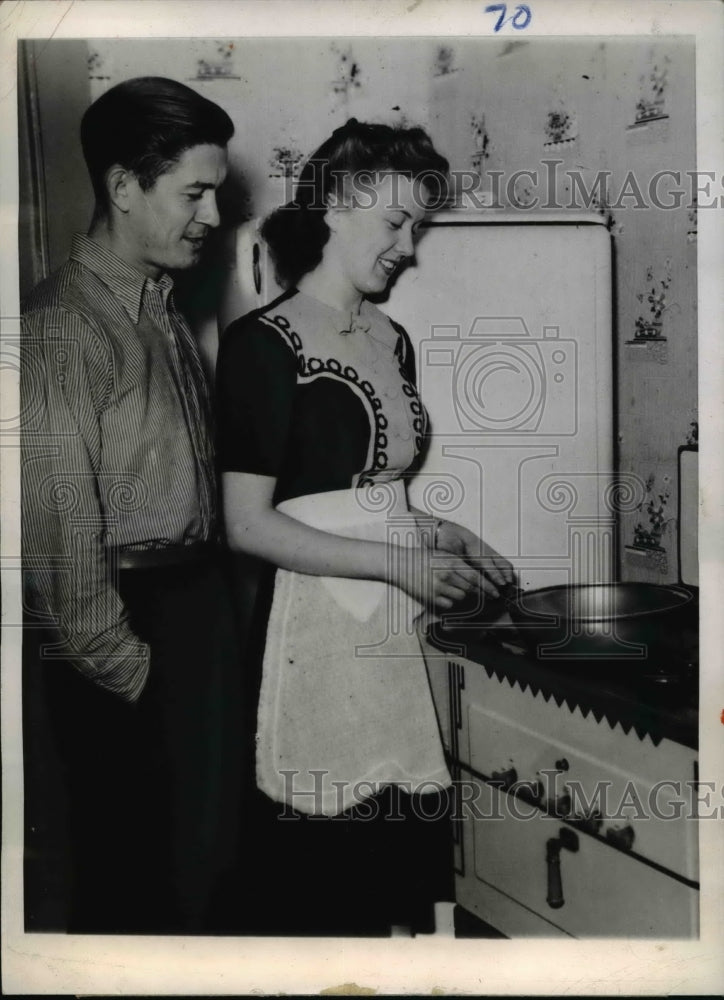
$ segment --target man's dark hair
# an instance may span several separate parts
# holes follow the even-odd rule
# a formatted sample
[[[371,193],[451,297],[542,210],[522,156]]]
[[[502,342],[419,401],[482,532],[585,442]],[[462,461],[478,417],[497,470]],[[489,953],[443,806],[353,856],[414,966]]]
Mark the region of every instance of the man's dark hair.
[[[188,149],[205,143],[225,147],[235,130],[231,119],[223,109],[185,85],[169,79],[157,77],[140,77],[117,84],[95,101],[86,111],[81,122],[81,143],[96,197],[96,213],[104,216],[108,211],[108,196],[105,184],[106,171],[117,163],[134,173],[143,191],[152,188],[159,176],[169,170]]]

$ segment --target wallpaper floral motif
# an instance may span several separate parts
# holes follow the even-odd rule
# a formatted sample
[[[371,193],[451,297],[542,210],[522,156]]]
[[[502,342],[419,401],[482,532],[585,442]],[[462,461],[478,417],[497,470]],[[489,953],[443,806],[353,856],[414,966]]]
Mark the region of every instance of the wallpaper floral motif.
[[[302,151],[295,146],[283,145],[285,146],[275,146],[272,151],[272,155],[269,162],[270,168],[270,177],[277,177],[292,178],[298,176],[302,163],[305,157]]]
[[[87,62],[89,77],[89,81],[107,81],[111,79],[106,69],[104,60],[98,51],[92,50],[89,53]]]
[[[337,57],[336,73],[332,83],[333,91],[338,94],[348,95],[350,91],[361,86],[361,68],[355,56],[351,46],[341,49],[333,43],[330,47],[331,52]]]
[[[544,145],[550,147],[573,141],[577,135],[577,127],[575,113],[562,108],[548,112],[545,127],[546,141]]]
[[[635,339],[640,340],[652,339],[659,340],[665,340],[663,329],[663,317],[668,306],[667,295],[671,281],[671,260],[666,260],[665,265],[665,273],[655,278],[652,267],[648,268],[646,274],[646,289],[636,294],[637,301],[641,304],[643,315],[639,314],[635,322]]]
[[[454,64],[455,58],[455,53],[453,48],[448,45],[442,45],[438,47],[435,55],[434,72],[436,76],[442,76],[456,71]]]
[[[207,54],[197,60],[197,67],[196,80],[237,80],[241,78],[235,73],[235,64],[234,60],[235,50],[235,42],[216,42],[211,44]]]
[[[472,151],[470,157],[470,167],[482,181],[486,162],[490,156],[490,138],[486,129],[485,114],[471,114],[470,122],[472,141]]]
[[[640,94],[636,103],[636,124],[665,116],[665,92],[667,84],[668,70],[671,61],[668,55],[664,55],[659,64],[654,62],[649,72],[641,75],[639,79]]]

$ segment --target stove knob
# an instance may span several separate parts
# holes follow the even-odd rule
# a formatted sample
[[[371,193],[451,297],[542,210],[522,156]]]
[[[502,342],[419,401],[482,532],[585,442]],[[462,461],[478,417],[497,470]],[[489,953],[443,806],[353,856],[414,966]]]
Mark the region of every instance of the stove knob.
[[[612,826],[606,830],[606,839],[612,844],[622,850],[631,851],[635,837],[634,829],[629,823],[624,825]]]
[[[555,798],[549,805],[549,811],[555,816],[559,818],[566,818],[571,815],[572,801],[570,792],[564,791]]]
[[[491,777],[492,782],[498,785],[504,789],[507,789],[517,782],[518,778],[516,769],[512,765],[498,771],[493,771]]]
[[[540,807],[546,812],[551,815],[560,818],[568,818],[571,816],[572,802],[572,797],[570,792],[567,787],[562,791],[557,794],[551,795],[551,791],[555,792],[556,789],[546,785],[543,781],[538,780],[533,783],[533,794]]]
[[[536,782],[523,780],[516,783],[515,795],[525,802],[536,807],[540,805],[540,793]]]
[[[590,833],[597,834],[603,824],[603,820],[600,811],[589,811],[575,817],[576,823],[584,830]]]

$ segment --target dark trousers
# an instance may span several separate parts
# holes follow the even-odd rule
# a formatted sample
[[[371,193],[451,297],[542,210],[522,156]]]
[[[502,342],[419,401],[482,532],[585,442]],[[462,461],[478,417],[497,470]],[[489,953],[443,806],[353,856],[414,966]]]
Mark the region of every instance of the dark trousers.
[[[26,761],[26,917],[42,907],[43,891],[67,887],[67,930],[80,933],[199,933],[215,931],[220,921],[227,925],[244,902],[224,899],[230,870],[239,868],[239,807],[244,744],[242,737],[241,653],[226,578],[216,558],[189,566],[122,571],[119,587],[135,631],[151,645],[150,678],[137,704],[131,705],[97,687],[64,662],[33,655],[32,631],[26,636],[24,734]],[[65,804],[49,819],[43,799],[45,779],[53,775],[61,779]],[[39,875],[38,853],[62,855],[64,847],[69,861],[67,877]],[[35,842],[39,828],[45,831],[45,845]],[[54,762],[42,761],[43,752],[58,755]]]
[[[434,902],[454,899],[452,843],[449,803],[445,792],[411,796],[392,785],[378,795],[336,817],[312,817],[292,812],[257,791],[249,814],[248,849],[255,862],[242,882],[244,898],[249,901],[247,933],[263,935],[325,936],[389,936],[391,925],[406,925],[418,933],[434,932]]]

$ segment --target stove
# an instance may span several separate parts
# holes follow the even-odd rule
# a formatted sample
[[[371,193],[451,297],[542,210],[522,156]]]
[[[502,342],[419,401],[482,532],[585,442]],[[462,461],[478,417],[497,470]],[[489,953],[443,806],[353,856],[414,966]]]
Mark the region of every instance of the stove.
[[[690,625],[677,634],[665,659],[639,663],[622,660],[560,660],[537,658],[531,651],[525,639],[505,616],[484,627],[452,625],[440,620],[429,627],[428,640],[439,652],[480,663],[492,675],[509,678],[520,685],[566,703],[570,710],[577,706],[585,713],[592,712],[595,718],[606,717],[612,725],[618,723],[627,733],[632,727],[639,736],[649,735],[655,744],[667,737],[696,750],[698,744],[698,636],[695,614]]]
[[[698,833],[696,815],[698,702],[696,636],[682,637],[680,648],[663,662],[633,666],[618,662],[546,662],[533,656],[511,624],[498,621],[494,626],[451,628],[439,623],[430,627],[423,645],[455,789],[456,902],[508,936],[560,936],[693,937],[698,929]]]

